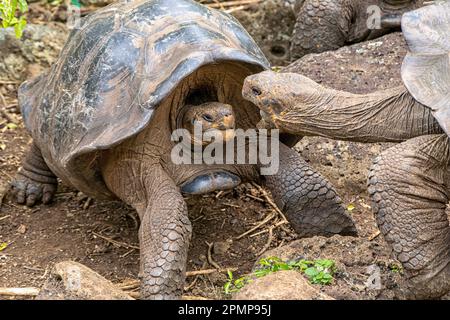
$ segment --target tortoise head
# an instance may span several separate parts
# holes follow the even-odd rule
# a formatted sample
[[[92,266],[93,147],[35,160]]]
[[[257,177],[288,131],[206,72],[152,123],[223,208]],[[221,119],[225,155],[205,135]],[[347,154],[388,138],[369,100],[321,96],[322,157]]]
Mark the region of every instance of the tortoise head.
[[[189,131],[190,135],[191,135],[193,144],[207,145],[211,142],[203,140],[199,141],[198,136],[199,133],[194,130],[201,130],[202,136],[206,133],[211,136],[215,136],[216,134],[220,134],[224,142],[226,142],[234,138],[235,120],[235,116],[231,105],[218,102],[208,102],[198,105],[188,105],[183,108],[184,112],[179,113],[179,119],[180,127]]]
[[[322,87],[315,82],[308,78],[299,74],[291,73],[279,73],[271,71],[265,71],[258,74],[252,75],[245,79],[242,92],[244,98],[257,106],[261,111],[261,115],[266,122],[269,121],[276,124],[277,120],[281,120],[290,113],[295,112],[300,112],[304,109],[321,102],[324,97]]]

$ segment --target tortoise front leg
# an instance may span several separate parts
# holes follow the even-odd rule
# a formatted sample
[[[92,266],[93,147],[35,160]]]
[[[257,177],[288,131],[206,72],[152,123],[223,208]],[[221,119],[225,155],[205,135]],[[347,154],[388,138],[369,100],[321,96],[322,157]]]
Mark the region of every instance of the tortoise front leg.
[[[52,199],[57,189],[57,178],[49,168],[45,162],[38,147],[33,143],[24,160],[21,167],[16,175],[15,179],[11,183],[11,193],[15,201],[20,204],[25,204],[30,207],[40,200],[45,204],[49,203]]]
[[[148,204],[141,214],[140,238],[141,256],[141,294],[148,299],[177,299],[181,298],[185,280],[185,271],[188,251],[192,230],[191,224],[188,218],[188,212],[186,204],[178,188],[167,174],[160,168],[148,178],[146,183],[148,199]]]
[[[307,54],[335,50],[345,45],[347,41],[350,28],[351,21],[354,14],[351,4],[351,0],[305,0],[301,7],[296,6],[297,15],[291,42],[291,59],[295,60]]]
[[[446,211],[446,207],[449,201],[449,167],[450,151],[447,135],[429,135],[415,138],[390,148],[375,159],[369,174],[369,191],[371,195],[373,207],[379,227],[386,240],[393,250],[394,255],[403,265],[407,279],[404,292],[408,298],[435,298],[446,294],[450,289],[450,229]]]
[[[330,182],[316,171],[304,160],[300,156],[295,150],[291,149],[280,143],[280,151],[279,155],[280,161],[278,173],[274,175],[265,177],[265,184],[270,189],[275,201],[279,207],[285,214],[295,231],[302,237],[307,237],[319,235],[327,236],[331,236],[335,234],[348,235],[357,235],[356,229],[353,220],[347,213],[338,194]]]

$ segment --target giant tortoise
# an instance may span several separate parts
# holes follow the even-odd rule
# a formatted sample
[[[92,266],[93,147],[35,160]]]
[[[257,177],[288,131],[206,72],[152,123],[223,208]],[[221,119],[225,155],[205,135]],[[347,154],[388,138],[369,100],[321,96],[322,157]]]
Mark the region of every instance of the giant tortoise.
[[[141,222],[140,231],[142,294],[143,298],[164,299],[178,298],[182,294],[191,229],[183,194],[197,194],[232,188],[245,181],[261,181],[268,187],[296,231],[302,236],[344,234],[354,235],[356,231],[353,223],[332,186],[286,145],[281,144],[278,150],[270,150],[280,155],[279,170],[271,176],[261,177],[259,163],[180,163],[173,161],[173,151],[177,143],[171,134],[177,129],[187,129],[191,134],[200,123],[204,133],[212,131],[223,133],[224,143],[235,140],[234,130],[255,128],[260,119],[258,107],[242,98],[241,91],[246,76],[268,69],[268,62],[252,39],[237,21],[229,15],[189,0],[151,0],[129,1],[124,0],[106,7],[82,19],[80,27],[73,30],[58,60],[47,74],[20,85],[19,101],[25,124],[33,138],[33,143],[12,185],[12,194],[16,201],[31,206],[38,201],[49,203],[56,190],[57,178],[90,196],[100,199],[120,199],[137,209]],[[202,149],[210,145],[201,139],[190,139],[187,144]],[[245,153],[247,149],[230,151]]]
[[[296,21],[291,42],[291,58],[296,59],[310,53],[318,53],[331,50],[335,50],[347,44],[355,43],[376,38],[400,28],[400,19],[402,14],[419,7],[423,4],[424,0],[296,0],[295,7]]]
[[[446,209],[450,196],[450,149],[449,145],[450,123],[450,2],[446,1],[415,10],[404,15],[402,19],[402,30],[410,50],[403,61],[402,74],[404,86],[362,95],[358,95],[326,88],[299,74],[288,73],[282,74],[266,71],[258,75],[249,76],[244,84],[243,93],[246,98],[260,107],[264,115],[264,120],[285,132],[300,135],[318,135],[336,139],[363,142],[403,142],[388,149],[375,159],[369,174],[369,188],[378,224],[383,235],[392,248],[395,256],[403,265],[408,280],[403,288],[403,292],[407,297],[426,298],[440,297],[450,290],[450,229]]]

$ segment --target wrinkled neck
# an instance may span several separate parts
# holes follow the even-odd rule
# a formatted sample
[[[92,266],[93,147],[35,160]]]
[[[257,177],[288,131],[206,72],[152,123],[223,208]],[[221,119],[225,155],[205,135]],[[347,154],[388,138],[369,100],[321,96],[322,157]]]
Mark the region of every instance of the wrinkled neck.
[[[295,105],[280,118],[275,119],[275,124],[285,132],[298,135],[315,136],[321,136],[334,139],[361,142],[396,142],[403,141],[416,136],[442,132],[430,109],[417,102],[409,93],[405,87],[400,87],[379,91],[369,94],[361,95],[329,89],[321,87],[320,95],[313,96],[310,100]]]

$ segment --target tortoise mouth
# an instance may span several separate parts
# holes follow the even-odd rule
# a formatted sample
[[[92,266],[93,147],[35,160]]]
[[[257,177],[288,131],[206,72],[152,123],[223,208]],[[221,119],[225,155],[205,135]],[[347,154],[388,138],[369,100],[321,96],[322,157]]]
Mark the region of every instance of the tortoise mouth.
[[[227,129],[221,130],[213,128],[205,130],[202,134],[202,137],[198,137],[195,135],[191,134],[191,144],[196,145],[206,146],[215,143],[227,143],[231,141],[235,138],[236,134],[235,129]]]

